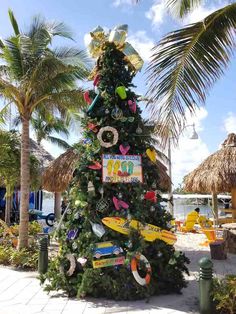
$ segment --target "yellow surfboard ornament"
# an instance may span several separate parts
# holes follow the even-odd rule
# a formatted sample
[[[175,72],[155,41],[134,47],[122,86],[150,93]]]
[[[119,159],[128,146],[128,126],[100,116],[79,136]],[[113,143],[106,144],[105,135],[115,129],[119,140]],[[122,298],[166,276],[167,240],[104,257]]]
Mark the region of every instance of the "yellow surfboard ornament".
[[[102,219],[103,224],[112,229],[118,232],[123,234],[128,235],[130,228],[133,228],[140,231],[140,233],[144,238],[147,241],[151,242],[157,239],[161,240],[167,243],[168,244],[173,245],[177,240],[176,235],[174,234],[170,231],[164,230],[154,225],[148,224],[144,224],[136,220],[133,220],[129,221],[123,218],[119,217],[106,217]]]

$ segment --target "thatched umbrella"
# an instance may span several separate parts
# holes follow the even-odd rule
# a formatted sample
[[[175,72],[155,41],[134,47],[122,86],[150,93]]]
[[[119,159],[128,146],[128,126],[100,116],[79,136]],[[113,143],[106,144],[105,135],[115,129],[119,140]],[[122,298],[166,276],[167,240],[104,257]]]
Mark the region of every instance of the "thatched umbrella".
[[[75,150],[71,148],[57,158],[49,164],[49,165],[45,170],[43,174],[43,189],[44,189],[50,192],[62,192],[66,190],[68,186],[72,179],[79,157]]]
[[[213,195],[213,204],[217,218],[217,194],[224,192],[231,192],[232,200],[232,207],[233,211],[232,214],[233,218],[236,218],[236,134],[231,133],[223,143],[222,148],[211,155],[204,161],[193,171],[186,176],[184,180],[185,190],[190,192],[201,193],[211,192]]]
[[[42,182],[43,189],[47,190],[47,191],[55,193],[54,204],[54,212],[58,221],[60,217],[61,197],[61,192],[66,190],[73,177],[73,174],[76,167],[76,164],[79,159],[78,154],[71,148],[50,163],[43,173],[43,178]]]

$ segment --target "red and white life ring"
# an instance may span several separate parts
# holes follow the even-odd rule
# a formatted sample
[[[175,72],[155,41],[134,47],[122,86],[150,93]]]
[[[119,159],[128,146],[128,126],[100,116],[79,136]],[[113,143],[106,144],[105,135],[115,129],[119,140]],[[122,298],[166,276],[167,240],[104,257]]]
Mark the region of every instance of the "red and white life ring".
[[[151,266],[149,262],[145,256],[141,254],[138,253],[132,258],[131,263],[131,270],[133,275],[135,279],[140,285],[145,286],[143,285],[147,285],[150,283],[151,275]],[[144,278],[140,276],[137,270],[137,267],[139,263],[139,261],[140,261],[144,262],[146,267],[147,273],[145,277]]]

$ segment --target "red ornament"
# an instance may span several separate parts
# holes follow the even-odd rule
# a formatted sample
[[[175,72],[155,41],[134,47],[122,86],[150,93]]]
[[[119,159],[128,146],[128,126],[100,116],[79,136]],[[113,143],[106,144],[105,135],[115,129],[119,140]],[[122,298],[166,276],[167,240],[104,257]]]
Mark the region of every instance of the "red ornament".
[[[83,96],[85,101],[87,102],[85,103],[91,104],[92,102],[92,100],[89,95],[89,91],[85,91],[87,92],[84,92]]]
[[[102,165],[98,162],[94,162],[92,165],[88,166],[89,169],[96,170],[100,170],[102,167]]]
[[[100,80],[100,76],[97,74],[94,79],[93,84],[95,86],[97,86],[98,85]]]
[[[149,191],[145,193],[147,194],[144,195],[144,199],[148,200],[154,203],[157,201],[156,193],[153,191]]]
[[[96,125],[92,123],[88,123],[87,128],[95,133],[98,131],[97,126]]]

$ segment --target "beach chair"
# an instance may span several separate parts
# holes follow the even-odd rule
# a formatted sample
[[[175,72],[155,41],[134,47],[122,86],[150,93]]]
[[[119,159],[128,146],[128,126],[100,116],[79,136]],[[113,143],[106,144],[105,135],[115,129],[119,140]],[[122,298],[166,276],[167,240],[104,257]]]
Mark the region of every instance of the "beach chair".
[[[221,228],[215,228],[211,227],[213,228],[201,229],[201,231],[206,235],[207,239],[208,240],[201,244],[202,245],[208,245],[217,241],[223,241],[223,229]]]
[[[193,211],[194,212],[190,212],[187,216],[186,220],[181,228],[181,231],[184,232],[196,232],[196,229],[195,231],[194,227],[198,220],[199,216],[199,214],[197,212]]]

